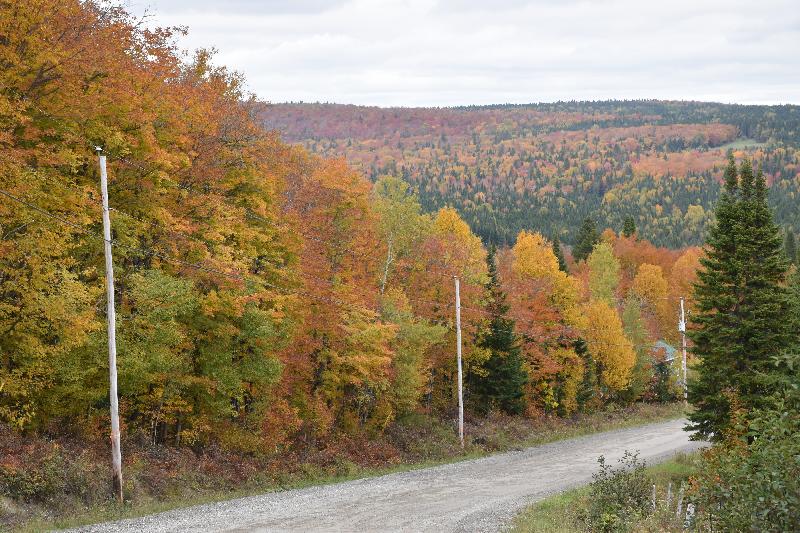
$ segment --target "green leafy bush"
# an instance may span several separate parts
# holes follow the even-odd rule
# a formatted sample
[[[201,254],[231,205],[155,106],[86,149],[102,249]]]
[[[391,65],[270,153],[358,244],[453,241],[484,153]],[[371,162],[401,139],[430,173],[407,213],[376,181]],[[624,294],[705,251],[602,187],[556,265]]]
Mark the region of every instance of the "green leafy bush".
[[[15,500],[30,503],[47,503],[57,506],[60,500],[73,498],[87,505],[95,504],[107,498],[109,493],[106,485],[99,481],[105,479],[97,465],[93,464],[83,456],[67,457],[57,449],[37,465],[27,465],[21,468],[0,465],[0,495],[9,497]]]
[[[651,511],[650,488],[651,484],[646,474],[646,463],[638,459],[638,454],[626,451],[619,460],[616,469],[608,464],[602,455],[598,460],[601,470],[593,475],[593,481],[590,485],[589,505],[583,518],[587,530],[602,532],[620,532],[629,531],[634,525]]]
[[[740,433],[729,437],[706,453],[702,467],[695,481],[696,498],[701,510],[699,527],[717,531],[748,531],[771,532],[796,531],[800,525],[800,399],[795,386],[794,392],[776,399],[774,407],[756,414],[745,428],[740,426]]]

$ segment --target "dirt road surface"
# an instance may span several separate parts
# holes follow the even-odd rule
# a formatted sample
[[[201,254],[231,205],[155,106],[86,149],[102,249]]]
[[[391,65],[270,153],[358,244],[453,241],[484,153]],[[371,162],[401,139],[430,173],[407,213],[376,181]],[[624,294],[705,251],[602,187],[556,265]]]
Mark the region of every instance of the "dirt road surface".
[[[686,421],[677,420],[633,428],[596,434],[474,460],[330,485],[273,493],[175,510],[149,516],[81,528],[82,532],[178,532],[323,531],[327,532],[420,531],[442,532],[461,531],[501,531],[521,508],[554,493],[589,482],[597,467],[597,458],[601,455],[614,462],[627,450],[640,452],[640,457],[651,464],[663,460],[676,453],[696,450],[703,444],[691,442],[682,428]]]

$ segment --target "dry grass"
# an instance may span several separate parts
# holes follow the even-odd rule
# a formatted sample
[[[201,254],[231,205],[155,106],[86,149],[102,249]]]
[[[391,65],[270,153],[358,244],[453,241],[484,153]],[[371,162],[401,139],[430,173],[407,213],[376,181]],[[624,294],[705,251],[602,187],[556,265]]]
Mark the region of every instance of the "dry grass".
[[[587,510],[590,494],[589,486],[576,489],[552,496],[529,507],[516,517],[512,529],[513,533],[580,533],[586,530],[580,516]],[[673,531],[674,522],[674,508],[677,490],[682,481],[686,481],[695,469],[700,454],[679,454],[670,460],[647,468],[646,473],[651,483],[657,485],[658,511],[635,526],[634,531],[640,532],[661,531]],[[665,497],[668,485],[672,485],[672,507],[666,509]]]
[[[628,408],[606,411],[567,420],[554,417],[537,419],[491,415],[484,419],[468,419],[466,425],[467,445],[461,450],[452,423],[420,414],[398,421],[377,439],[338,436],[311,449],[295,448],[280,455],[259,457],[239,455],[212,448],[196,453],[187,448],[145,445],[131,440],[123,443],[125,455],[126,504],[118,505],[110,499],[104,446],[87,447],[66,437],[55,441],[24,438],[6,428],[0,430],[0,527],[31,531],[55,527],[68,527],[153,513],[170,509],[277,490],[329,483],[457,461],[588,434],[677,418],[685,414],[681,405],[642,404]]]

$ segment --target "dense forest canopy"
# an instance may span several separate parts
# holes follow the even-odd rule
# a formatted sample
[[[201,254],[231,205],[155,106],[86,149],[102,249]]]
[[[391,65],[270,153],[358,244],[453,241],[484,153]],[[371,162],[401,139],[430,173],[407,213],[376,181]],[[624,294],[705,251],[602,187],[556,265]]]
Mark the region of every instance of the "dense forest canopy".
[[[122,9],[100,0],[27,0],[0,3],[0,525],[11,500],[51,502],[62,492],[93,498],[83,450],[108,446],[110,396],[104,248],[113,248],[119,411],[126,471],[145,481],[141,460],[158,473],[152,484],[160,496],[179,483],[196,489],[200,478],[176,476],[169,456],[190,455],[208,471],[237,471],[246,479],[264,474],[245,459],[258,458],[286,487],[283,471],[321,463],[349,476],[348,456],[372,464],[393,464],[399,446],[413,447],[429,461],[428,444],[454,432],[459,386],[455,339],[463,339],[464,407],[473,426],[530,419],[547,421],[643,402],[669,402],[684,396],[678,318],[684,307],[689,320],[692,422],[701,434],[724,442],[712,450],[699,493],[724,530],[766,530],[752,525],[778,516],[784,531],[797,523],[798,392],[800,296],[796,234],[800,228],[799,107],[647,101],[574,102],[437,109],[392,109],[320,104],[265,105],[246,93],[241,76],[215,64],[211,51],[183,54],[176,45],[181,28],[150,29]],[[111,237],[101,233],[97,146],[108,156]],[[724,512],[748,506],[759,512],[727,522]],[[731,489],[751,486],[745,500]]]
[[[379,434],[397,418],[417,411],[448,418],[455,407],[454,275],[460,277],[467,397],[477,412],[498,409],[535,415],[590,411],[608,403],[660,398],[676,384],[659,381],[651,348],[656,339],[675,341],[674,319],[679,295],[686,294],[700,252],[662,249],[643,239],[604,232],[598,248],[578,263],[542,233],[522,231],[492,255],[457,210],[443,206],[448,183],[469,195],[454,176],[434,183],[437,198],[412,175],[375,177],[375,183],[341,159],[321,158],[261,127],[260,104],[243,92],[241,77],[215,65],[206,50],[186,58],[175,49],[176,29],[146,30],[122,10],[91,2],[36,0],[34,9],[13,3],[1,17],[0,122],[0,423],[25,432],[73,432],[101,442],[108,415],[108,362],[96,145],[108,154],[116,294],[120,410],[126,432],[157,444],[203,446],[212,442],[229,450],[270,453],[314,447],[336,435]],[[445,155],[480,158],[465,167],[477,171],[514,165],[500,155],[523,150],[513,142],[584,147],[580,131],[514,138],[514,124],[469,135],[457,146],[448,140],[474,128],[465,122],[427,143],[424,164],[443,165]],[[635,126],[642,136],[664,145],[679,134],[703,144],[720,144],[736,138],[736,126],[716,125]],[[559,126],[588,118],[586,114],[525,111]],[[509,353],[515,361],[506,391],[484,387],[494,372],[506,373]],[[596,145],[627,139],[627,129],[616,127],[598,131]],[[388,111],[368,110],[363,129],[378,128]],[[485,146],[491,155],[461,153],[473,146]],[[438,112],[465,120],[472,116],[455,109]],[[491,149],[486,135],[509,137]],[[494,177],[481,180],[488,197]],[[548,174],[555,163],[539,161]],[[497,110],[475,112],[500,117]]]
[[[727,152],[733,151],[738,159],[747,157],[762,165],[771,188],[771,200],[779,224],[796,232],[800,227],[800,170],[797,151],[800,144],[800,106],[765,106],[644,100],[638,101],[566,102],[523,105],[474,106],[454,108],[381,108],[346,105],[291,103],[265,106],[260,113],[264,123],[289,141],[301,143],[313,152],[327,156],[342,156],[372,179],[387,174],[399,176],[411,183],[426,211],[452,205],[485,241],[511,244],[519,230],[540,231],[572,244],[581,221],[588,216],[596,218],[599,226],[621,229],[624,218],[633,217],[641,235],[662,246],[678,247],[701,244],[712,219],[712,206],[718,197]]]

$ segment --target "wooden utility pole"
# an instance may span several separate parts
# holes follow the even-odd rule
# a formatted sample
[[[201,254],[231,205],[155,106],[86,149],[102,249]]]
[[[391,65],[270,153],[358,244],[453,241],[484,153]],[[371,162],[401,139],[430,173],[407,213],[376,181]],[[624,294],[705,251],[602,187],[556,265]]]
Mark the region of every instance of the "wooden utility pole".
[[[99,159],[102,206],[103,232],[106,275],[107,305],[107,322],[109,365],[109,387],[111,430],[112,463],[113,475],[112,481],[114,494],[119,502],[123,502],[120,430],[118,404],[116,353],[115,326],[115,306],[111,232],[108,195],[106,163],[106,156],[101,154],[102,148],[96,147]]]
[[[458,427],[460,443],[462,448],[464,447],[464,424],[463,401],[463,378],[462,373],[461,322],[460,287],[459,278],[454,276],[455,286],[456,320],[457,352],[458,397]]]
[[[682,335],[682,374],[683,392],[684,402],[688,402],[687,364],[687,355],[686,332],[685,312],[684,305],[684,297],[680,297],[680,311],[679,330]]]

